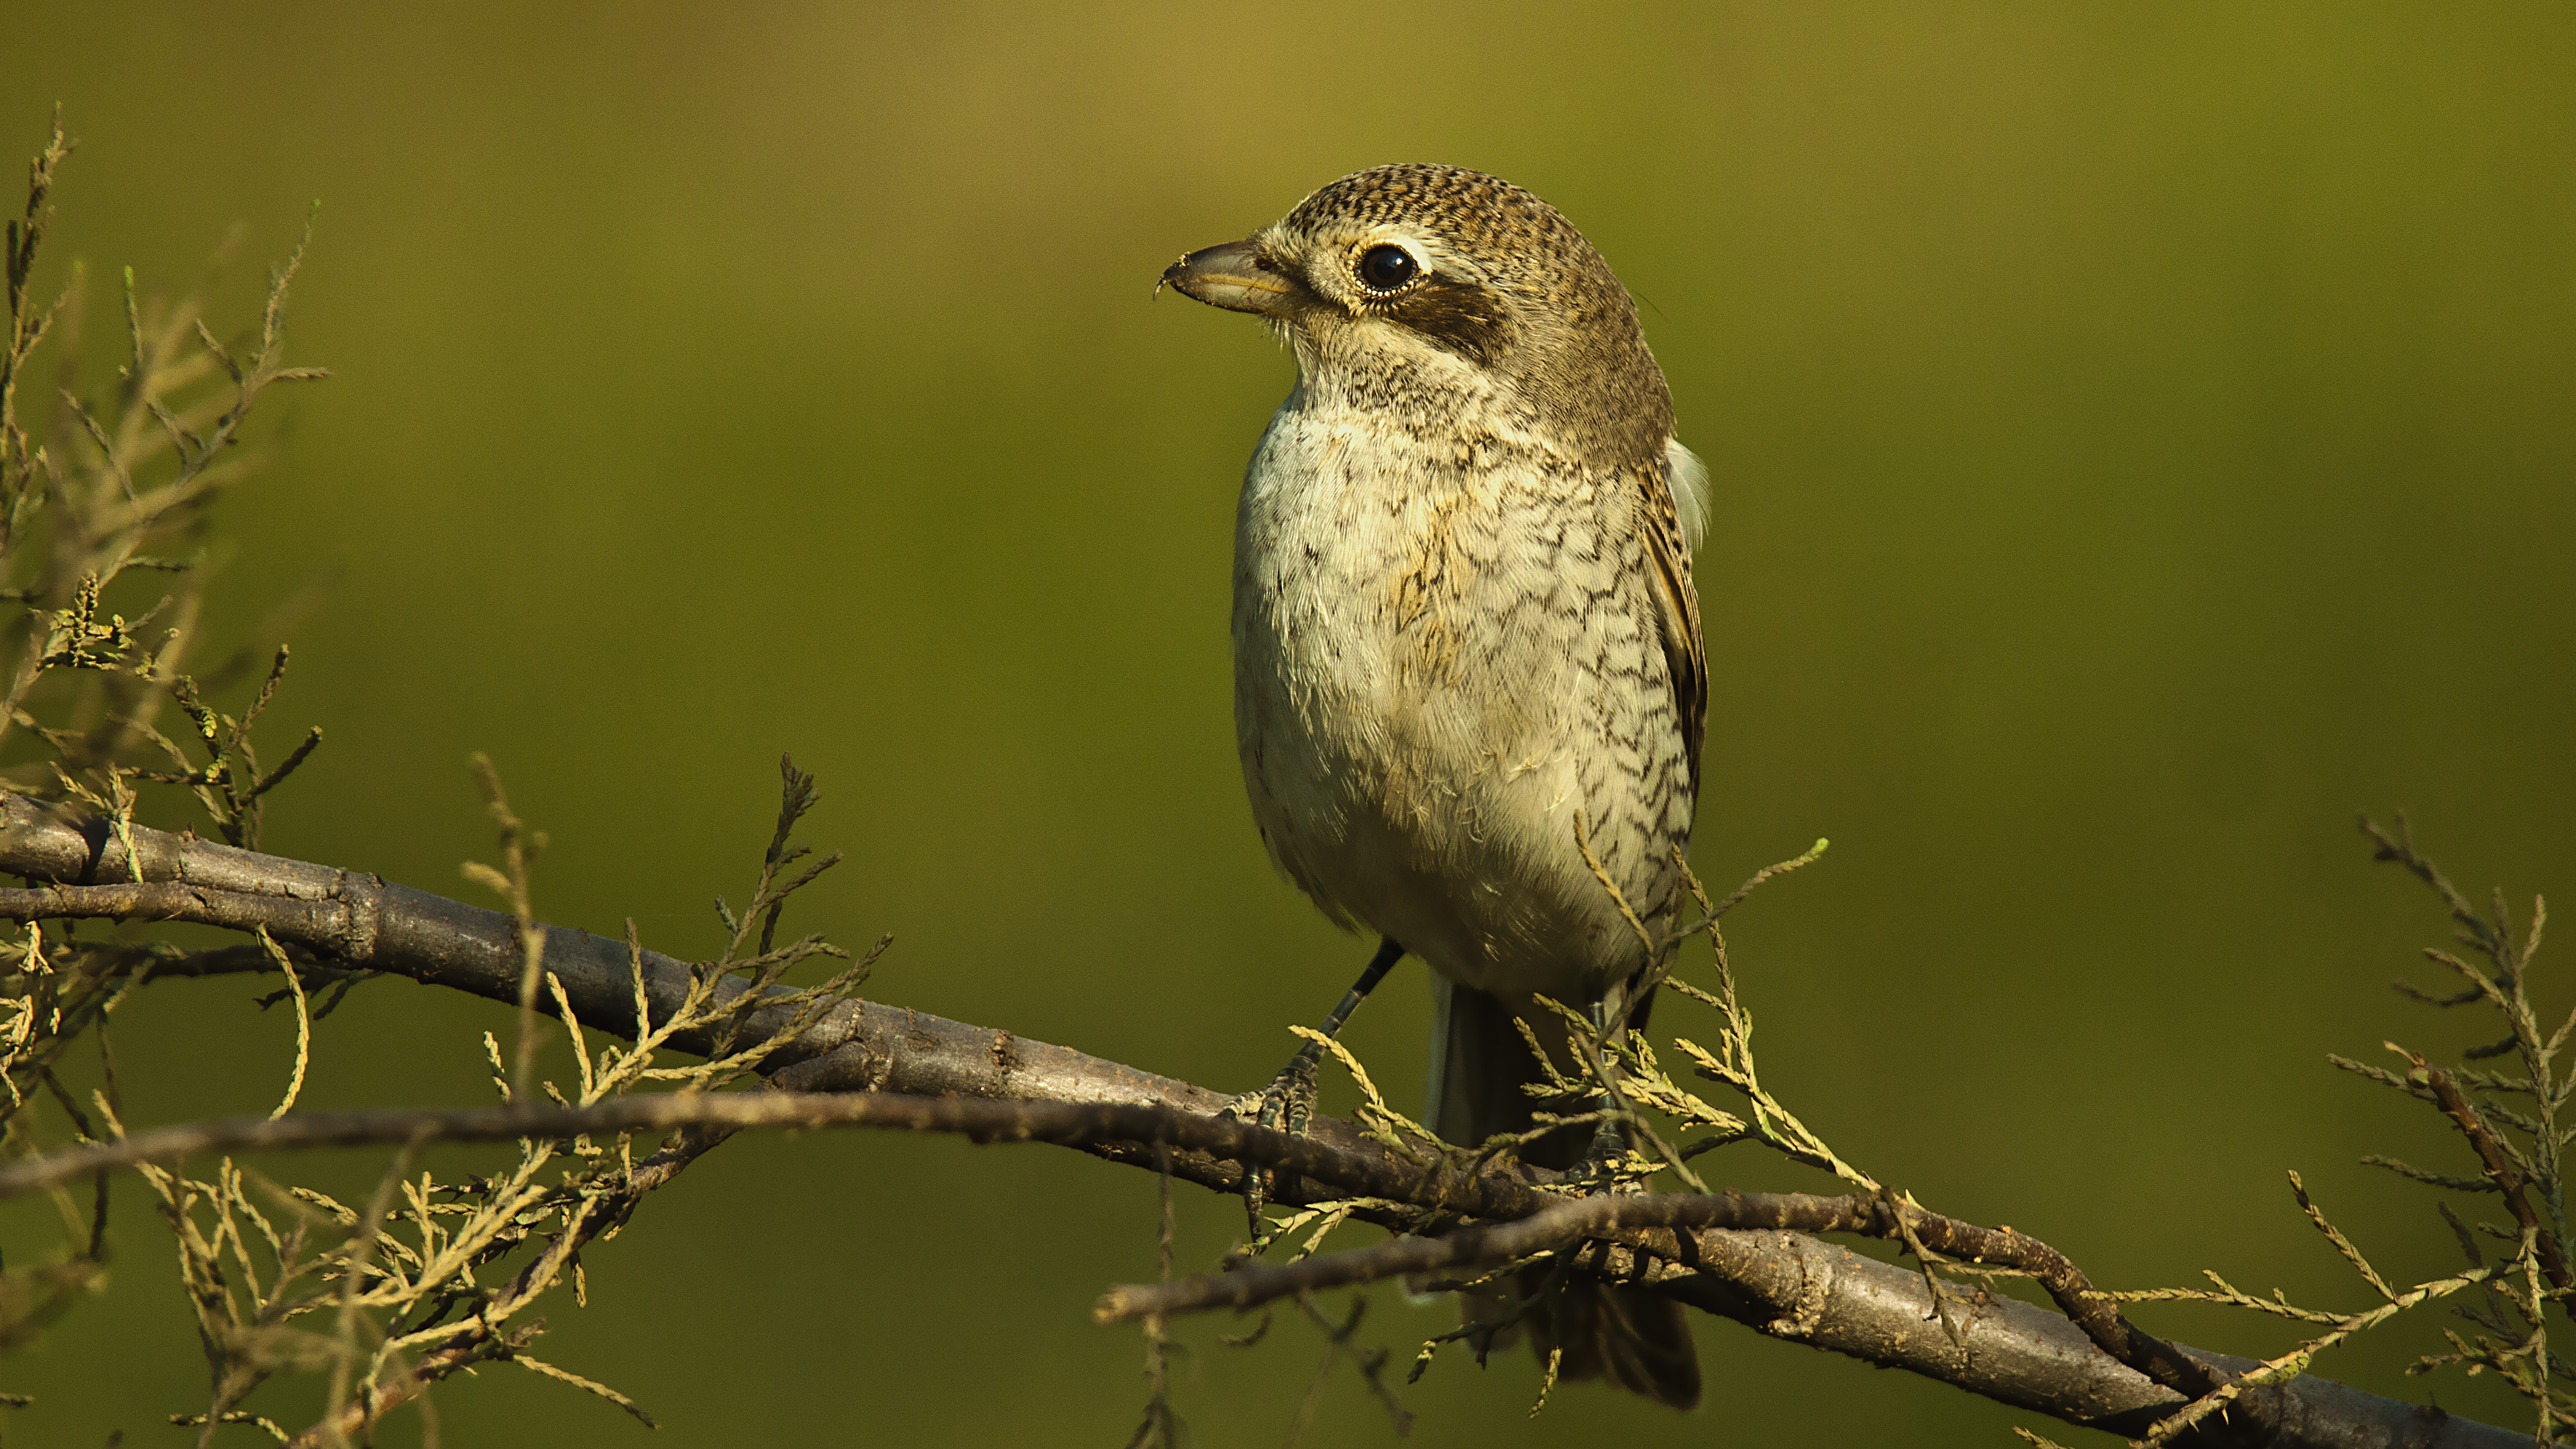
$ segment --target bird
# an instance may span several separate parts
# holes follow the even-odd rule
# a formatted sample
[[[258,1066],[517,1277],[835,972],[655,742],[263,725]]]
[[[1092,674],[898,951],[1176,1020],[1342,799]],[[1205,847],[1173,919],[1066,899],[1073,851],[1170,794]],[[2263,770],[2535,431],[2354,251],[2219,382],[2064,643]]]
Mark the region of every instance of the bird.
[[[1531,1083],[1545,1078],[1520,1025],[1563,1064],[1572,1032],[1539,998],[1593,1013],[1596,1028],[1642,1029],[1683,898],[1706,718],[1707,672],[1691,561],[1707,520],[1706,469],[1675,437],[1672,395],[1624,286],[1584,234],[1537,195],[1487,173],[1409,162],[1364,169],[1327,184],[1248,239],[1186,253],[1160,279],[1198,302],[1260,317],[1294,357],[1298,378],[1263,430],[1244,475],[1236,519],[1231,625],[1238,753],[1256,827],[1275,865],[1334,922],[1380,938],[1366,970],[1321,1029],[1328,1037],[1406,954],[1430,966],[1435,998],[1427,1119],[1443,1139],[1468,1148],[1533,1128]],[[1516,1312],[1562,1379],[1597,1378],[1678,1408],[1698,1402],[1700,1369],[1680,1305],[1645,1288],[1570,1278]],[[1311,1116],[1319,1044],[1311,1039],[1256,1103],[1263,1123],[1301,1132]],[[1575,1126],[1527,1141],[1523,1159],[1559,1168],[1586,1160],[1586,1132]],[[1468,1298],[1470,1323],[1516,1313]]]

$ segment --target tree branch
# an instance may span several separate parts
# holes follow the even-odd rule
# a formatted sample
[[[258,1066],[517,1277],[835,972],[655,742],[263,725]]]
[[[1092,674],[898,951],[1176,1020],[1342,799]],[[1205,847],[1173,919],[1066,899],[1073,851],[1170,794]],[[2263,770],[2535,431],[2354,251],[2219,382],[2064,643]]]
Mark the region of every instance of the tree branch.
[[[1677,1262],[1694,1255],[1678,1242],[1670,1249],[1634,1229],[1784,1229],[1807,1233],[1845,1232],[1892,1240],[1911,1239],[1936,1254],[2028,1272],[2047,1289],[2068,1317],[2111,1356],[2190,1398],[2214,1391],[2223,1381],[2166,1343],[2136,1329],[2053,1247],[2009,1228],[1991,1229],[1915,1209],[1895,1207],[1885,1195],[1728,1193],[1710,1195],[1659,1194],[1562,1199],[1519,1221],[1464,1228],[1438,1237],[1403,1237],[1365,1249],[1318,1256],[1289,1264],[1251,1263],[1228,1272],[1165,1283],[1115,1286],[1094,1309],[1103,1323],[1221,1307],[1243,1308],[1271,1300],[1416,1273],[1481,1271],[1590,1240],[1619,1240]]]
[[[1573,1204],[1538,1189],[1551,1175],[1527,1169],[1466,1175],[1446,1160],[1409,1161],[1342,1120],[1318,1117],[1302,1139],[1216,1117],[1230,1096],[1053,1045],[885,1005],[855,1000],[826,1013],[766,1066],[779,1093],[621,1098],[583,1112],[520,1107],[476,1112],[327,1114],[163,1129],[5,1169],[0,1191],[24,1189],[120,1161],[195,1150],[454,1136],[511,1137],[673,1126],[874,1126],[958,1132],[982,1140],[1045,1140],[1150,1169],[1166,1142],[1172,1175],[1220,1192],[1239,1192],[1246,1166],[1283,1168],[1272,1199],[1293,1204],[1374,1195],[1486,1221],[1477,1233],[1559,1233],[1571,1218],[1527,1226],[1548,1211],[1609,1213],[1613,1222],[1579,1254],[1585,1272],[1638,1283],[1772,1334],[1927,1376],[2075,1424],[2135,1435],[2187,1399],[2098,1349],[2074,1321],[2010,1299],[1929,1302],[1924,1276],[1783,1229],[1912,1232],[1933,1251],[2027,1267],[2104,1338],[2175,1383],[2214,1382],[2255,1366],[2135,1334],[2063,1258],[2030,1238],[1907,1210],[1903,1225],[1885,1201],[1746,1194],[1692,1199],[1666,1223],[1614,1221],[1625,1208]],[[270,934],[348,970],[379,971],[516,1005],[523,963],[516,919],[361,874],[82,817],[15,796],[0,800],[0,870],[46,883],[0,893],[0,919],[173,919]],[[2246,1393],[2231,1408],[2230,1441],[2342,1446],[2522,1444],[2525,1437],[2306,1377]],[[638,979],[657,1019],[687,995],[691,965],[582,932],[542,926],[544,960],[585,1027],[633,1037]],[[738,1040],[785,1026],[791,1009],[769,1006],[741,1025]],[[702,1055],[720,1044],[681,1037],[669,1044]],[[728,979],[724,1000],[747,988]]]
[[[1412,1198],[1423,1194],[1430,1178],[1420,1171],[1394,1171],[1380,1158],[1335,1151],[1312,1141],[1231,1119],[1134,1104],[1003,1101],[867,1092],[753,1092],[633,1094],[582,1107],[536,1105],[447,1111],[398,1109],[222,1118],[158,1128],[0,1166],[0,1200],[114,1168],[180,1159],[198,1153],[448,1141],[502,1141],[700,1127],[732,1129],[856,1127],[955,1134],[980,1143],[1030,1141],[1070,1146],[1171,1144],[1205,1154],[1283,1167],[1344,1193]],[[1477,1183],[1487,1202],[1517,1202],[1510,1184]]]
[[[2539,1260],[2552,1286],[2563,1291],[2576,1285],[2565,1252],[2557,1237],[2527,1199],[2525,1176],[2516,1168],[2495,1133],[2458,1085],[2451,1073],[2413,1052],[2402,1052],[2413,1069],[2410,1075],[2428,1087],[2437,1105],[2465,1137],[2480,1160],[2484,1176],[2502,1196],[2518,1227],[2534,1237]]]

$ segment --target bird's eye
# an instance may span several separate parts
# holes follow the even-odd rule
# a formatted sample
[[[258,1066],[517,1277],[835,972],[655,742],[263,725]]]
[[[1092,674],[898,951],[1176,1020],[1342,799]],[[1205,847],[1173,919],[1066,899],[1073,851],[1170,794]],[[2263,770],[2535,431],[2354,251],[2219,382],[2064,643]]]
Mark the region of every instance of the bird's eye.
[[[1386,244],[1373,247],[1364,253],[1359,262],[1358,271],[1360,278],[1370,289],[1380,292],[1392,292],[1414,278],[1421,268],[1414,256],[1398,245]]]

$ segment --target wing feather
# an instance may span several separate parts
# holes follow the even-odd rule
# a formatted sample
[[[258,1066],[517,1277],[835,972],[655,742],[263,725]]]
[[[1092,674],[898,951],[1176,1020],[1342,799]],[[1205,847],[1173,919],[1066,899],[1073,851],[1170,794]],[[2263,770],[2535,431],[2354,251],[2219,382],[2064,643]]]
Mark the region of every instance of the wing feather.
[[[1693,801],[1697,800],[1707,701],[1705,650],[1692,572],[1692,544],[1705,515],[1704,477],[1697,460],[1676,442],[1668,448],[1664,468],[1646,475],[1641,498],[1660,635],[1687,752]]]

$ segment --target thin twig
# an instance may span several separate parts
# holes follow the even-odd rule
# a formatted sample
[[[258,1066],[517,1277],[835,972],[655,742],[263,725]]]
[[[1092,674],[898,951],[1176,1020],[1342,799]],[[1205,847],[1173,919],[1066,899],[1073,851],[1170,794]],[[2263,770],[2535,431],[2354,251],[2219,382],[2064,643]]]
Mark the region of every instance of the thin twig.
[[[2516,1222],[2535,1239],[2539,1262],[2552,1287],[2562,1292],[2576,1286],[2565,1251],[2528,1199],[2525,1180],[2506,1148],[2446,1070],[2407,1050],[2391,1046],[2411,1064],[2410,1079],[2421,1082],[2477,1153],[2487,1179],[2495,1185]]]

